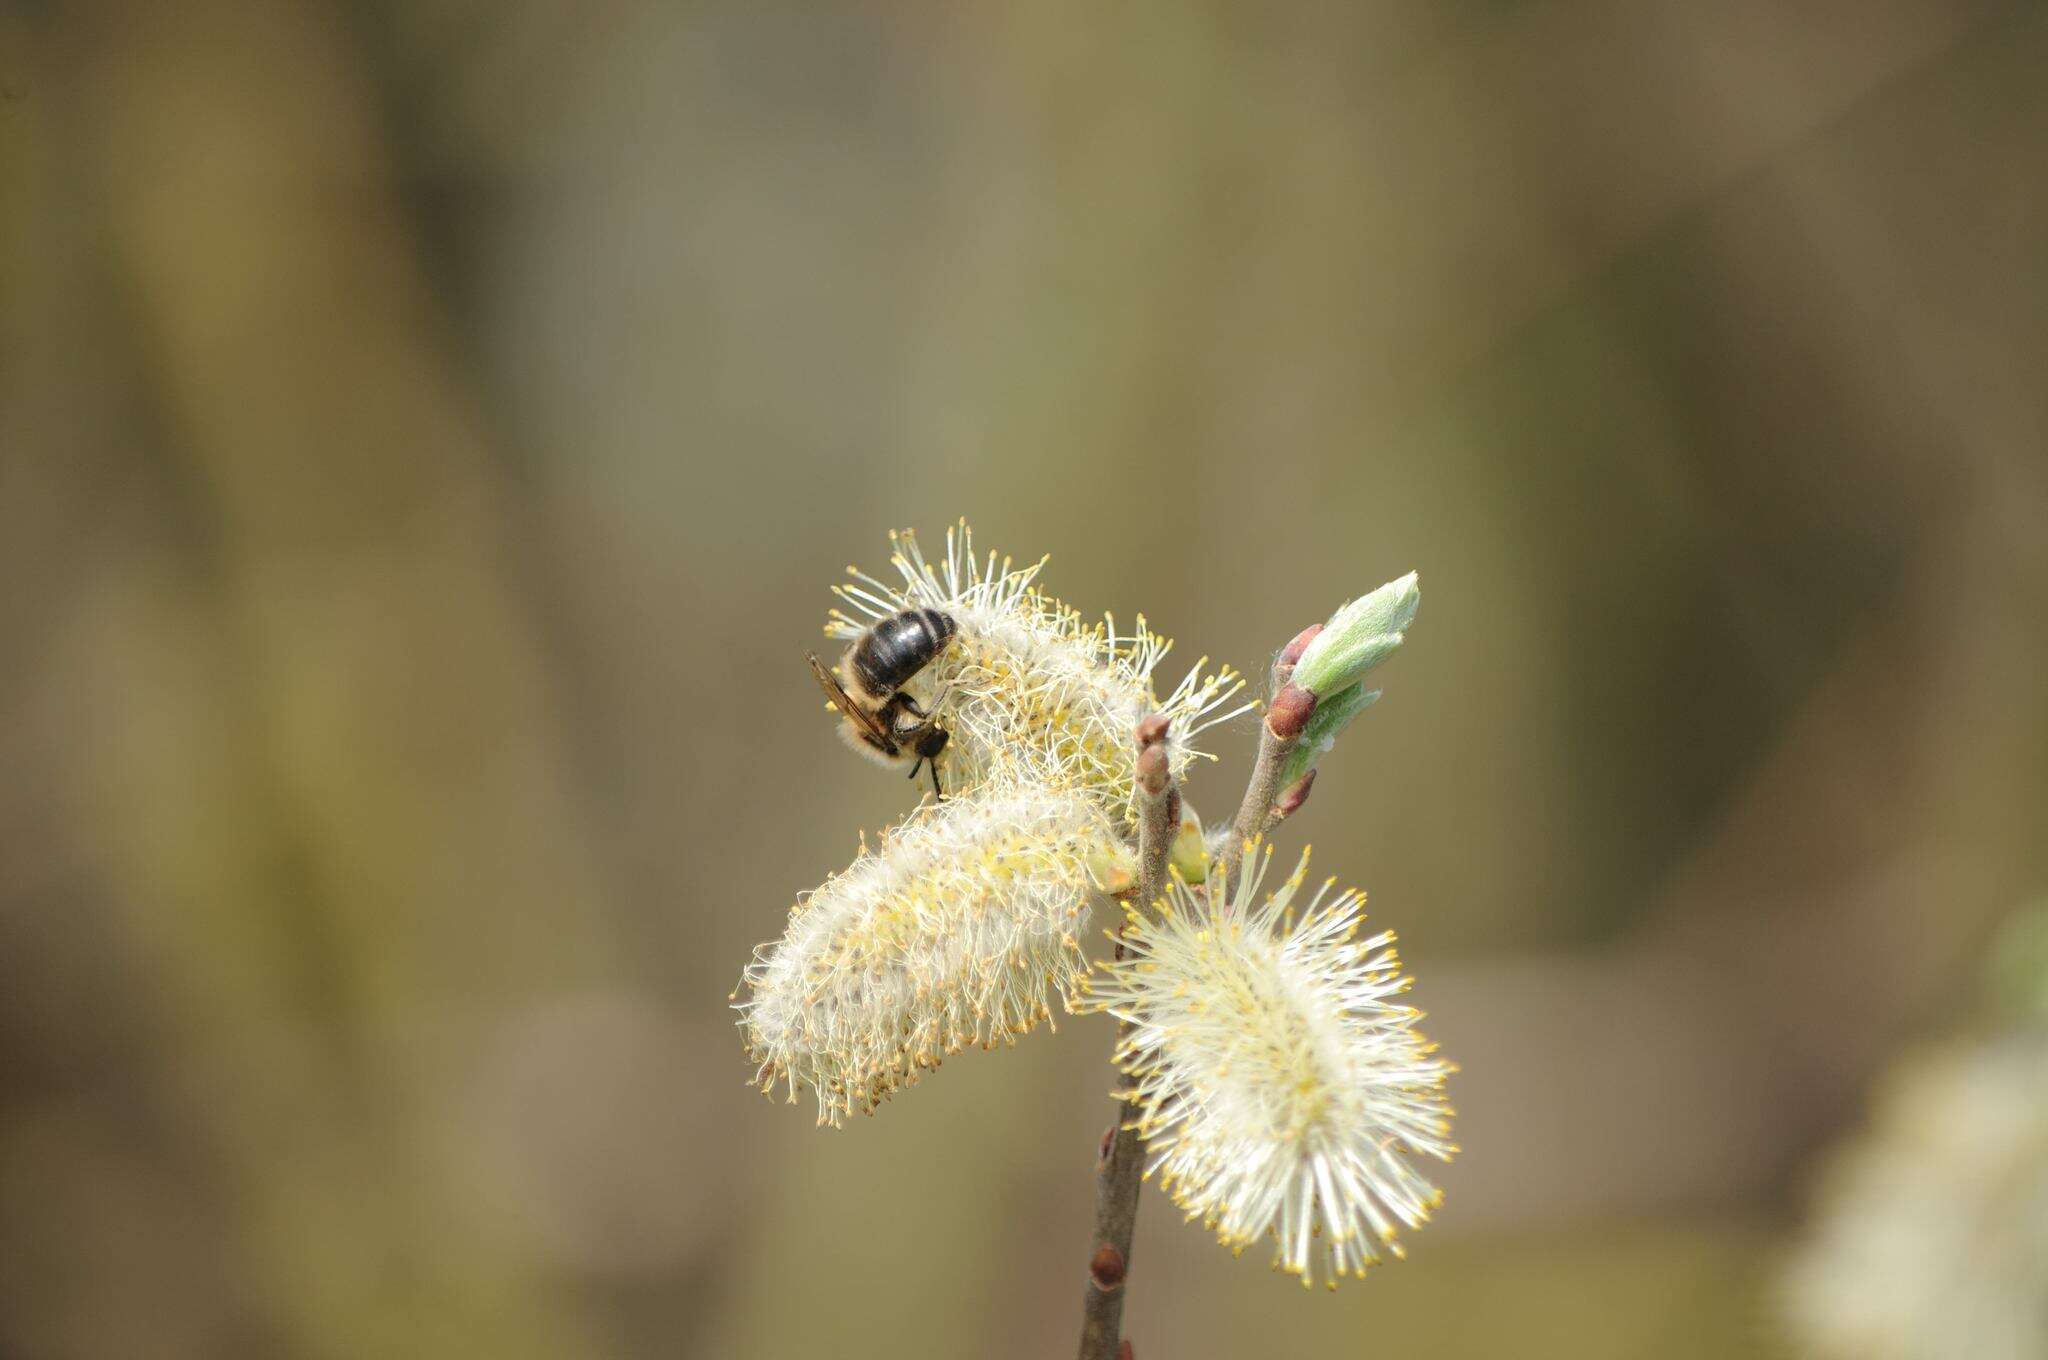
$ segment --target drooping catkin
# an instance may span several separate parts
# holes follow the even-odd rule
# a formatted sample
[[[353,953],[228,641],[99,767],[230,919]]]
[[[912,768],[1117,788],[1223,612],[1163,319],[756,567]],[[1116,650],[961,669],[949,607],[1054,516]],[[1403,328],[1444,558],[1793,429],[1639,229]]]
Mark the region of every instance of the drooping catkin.
[[[1126,1093],[1148,1145],[1149,1169],[1190,1218],[1200,1218],[1235,1250],[1271,1235],[1277,1267],[1302,1278],[1361,1276],[1387,1252],[1400,1255],[1397,1228],[1421,1226],[1442,1196],[1409,1162],[1417,1154],[1447,1161],[1453,1153],[1443,1081],[1454,1069],[1414,1027],[1420,1013],[1394,999],[1407,990],[1389,931],[1361,939],[1363,894],[1327,884],[1299,903],[1307,855],[1298,870],[1262,904],[1253,905],[1265,867],[1263,857],[1248,856],[1230,912],[1218,917],[1178,881],[1155,909],[1130,908],[1121,940],[1125,958],[1102,964],[1089,980],[1089,1001],[1133,1025],[1116,1058],[1135,1086]]]
[[[762,947],[744,974],[740,1022],[764,1092],[783,1084],[794,1101],[800,1088],[816,1092],[821,1122],[837,1125],[849,1114],[866,1112],[961,1048],[1013,1040],[1050,1016],[1050,998],[1070,999],[1086,966],[1078,945],[1092,891],[1089,867],[1114,840],[1109,819],[1091,799],[1039,785],[1019,785],[925,805],[796,905],[782,939]]]

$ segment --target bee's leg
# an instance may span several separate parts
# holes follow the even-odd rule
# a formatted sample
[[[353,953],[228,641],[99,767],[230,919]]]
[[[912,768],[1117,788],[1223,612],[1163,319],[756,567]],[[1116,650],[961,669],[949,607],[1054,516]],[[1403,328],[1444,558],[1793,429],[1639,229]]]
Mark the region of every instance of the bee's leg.
[[[937,767],[937,756],[945,749],[949,739],[949,732],[927,719],[907,742],[917,754],[921,763],[928,763],[936,799],[943,801],[944,795],[940,782]]]
[[[916,779],[921,770],[929,770],[935,796],[939,801],[944,801],[944,795],[940,783],[935,754],[926,754],[921,749],[907,777],[912,780]]]
[[[926,719],[922,733],[918,733],[918,744],[914,751],[932,767],[932,796],[942,803],[946,800],[946,792],[938,786],[938,754],[946,749],[946,741],[950,733],[930,719]]]
[[[907,712],[916,717],[925,721],[925,725],[929,725],[931,714],[906,692],[899,692],[895,697],[895,701]],[[931,705],[933,711],[942,706],[951,689],[951,682],[934,696]]]

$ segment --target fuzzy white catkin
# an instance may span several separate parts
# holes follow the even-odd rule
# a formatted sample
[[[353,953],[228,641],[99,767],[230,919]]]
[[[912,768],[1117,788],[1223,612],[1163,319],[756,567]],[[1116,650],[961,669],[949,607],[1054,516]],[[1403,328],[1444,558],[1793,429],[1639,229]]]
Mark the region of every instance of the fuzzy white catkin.
[[[1155,910],[1130,909],[1122,938],[1126,958],[1104,965],[1089,979],[1089,1005],[1106,1009],[1133,1026],[1118,1053],[1149,1151],[1149,1169],[1190,1218],[1200,1218],[1236,1251],[1270,1235],[1277,1268],[1304,1280],[1360,1276],[1387,1251],[1399,1256],[1398,1227],[1418,1228],[1440,1201],[1440,1192],[1409,1164],[1415,1153],[1446,1161],[1453,1155],[1443,1083],[1454,1069],[1414,1027],[1420,1013],[1392,999],[1407,989],[1388,931],[1360,940],[1362,894],[1324,887],[1298,903],[1307,861],[1261,906],[1253,906],[1267,858],[1249,854],[1229,912],[1220,920],[1177,881]]]
[[[952,616],[958,630],[952,642],[905,687],[950,735],[940,765],[949,797],[994,784],[1038,783],[1083,794],[1113,817],[1127,836],[1136,823],[1132,787],[1133,727],[1154,711],[1168,719],[1168,757],[1176,780],[1183,777],[1201,731],[1250,707],[1224,708],[1243,683],[1228,666],[1205,676],[1203,657],[1164,698],[1155,694],[1151,675],[1171,646],[1138,617],[1133,632],[1121,634],[1112,618],[1093,625],[1034,584],[1045,561],[1018,569],[1007,559],[977,558],[965,522],[947,533],[945,558],[929,562],[910,532],[892,533],[892,563],[902,580],[893,585],[849,567],[851,581],[834,588],[849,610],[832,610],[827,636],[851,641],[875,622],[906,608],[930,607]]]
[[[1885,1078],[1873,1126],[1834,1160],[1818,1200],[1816,1219],[1786,1273],[1784,1301],[1792,1331],[1816,1360],[2035,1360],[2048,1355],[2048,1033],[2037,1029],[1920,1053]]]
[[[849,1114],[866,1112],[965,1046],[1010,1041],[1050,1016],[1050,997],[1069,1001],[1086,966],[1078,942],[1092,892],[1089,863],[1114,841],[1108,818],[1090,799],[1042,786],[1024,785],[926,804],[797,905],[781,940],[762,947],[744,974],[740,1022],[764,1092],[781,1083],[794,1101],[800,1088],[816,1092],[821,1122],[837,1126]]]

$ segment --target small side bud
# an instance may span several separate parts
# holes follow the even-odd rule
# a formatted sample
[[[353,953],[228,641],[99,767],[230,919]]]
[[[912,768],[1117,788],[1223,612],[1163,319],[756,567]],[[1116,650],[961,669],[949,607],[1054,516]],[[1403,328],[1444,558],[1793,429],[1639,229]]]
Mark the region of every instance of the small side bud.
[[[1164,743],[1147,744],[1140,749],[1136,764],[1136,782],[1148,797],[1157,798],[1166,793],[1170,773],[1167,753]]]
[[[1390,656],[1401,644],[1419,606],[1419,577],[1413,572],[1341,607],[1302,651],[1291,679],[1321,697],[1331,696],[1355,683]]]
[[[1169,726],[1168,718],[1155,713],[1148,715],[1139,722],[1136,729],[1136,740],[1141,749],[1157,745],[1165,740]]]
[[[1185,883],[1198,884],[1206,881],[1209,855],[1201,819],[1193,807],[1182,804],[1175,837],[1168,849],[1168,864]]]
[[[1302,733],[1315,709],[1317,701],[1315,693],[1299,683],[1289,682],[1272,700],[1265,719],[1268,728],[1277,739],[1292,740]]]
[[[1133,1343],[1128,1339],[1120,1339],[1117,1354],[1117,1360],[1134,1360],[1134,1352]]]
[[[1306,648],[1324,629],[1324,624],[1314,624],[1298,633],[1281,651],[1276,659],[1276,665],[1291,667],[1297,665]]]
[[[1277,818],[1284,819],[1300,809],[1308,799],[1317,773],[1311,768],[1307,773],[1287,787],[1276,801],[1273,812]]]
[[[1091,1259],[1089,1269],[1091,1280],[1096,1288],[1106,1293],[1120,1288],[1125,1281],[1126,1263],[1124,1256],[1113,1244],[1103,1243],[1096,1251]]]
[[[1137,866],[1134,852],[1119,842],[1106,840],[1089,847],[1084,856],[1084,862],[1091,883],[1097,891],[1112,895],[1128,892],[1135,888]]]

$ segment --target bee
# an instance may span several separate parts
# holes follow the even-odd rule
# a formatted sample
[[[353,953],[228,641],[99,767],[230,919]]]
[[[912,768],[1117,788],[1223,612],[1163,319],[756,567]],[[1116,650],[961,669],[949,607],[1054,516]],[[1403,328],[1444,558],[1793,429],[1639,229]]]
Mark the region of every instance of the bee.
[[[842,715],[844,734],[857,749],[891,763],[914,757],[908,778],[915,779],[921,768],[929,767],[935,795],[942,798],[936,760],[950,736],[902,687],[942,652],[958,631],[953,617],[932,608],[907,608],[868,627],[852,642],[835,668],[829,669],[811,652],[805,656],[832,706]]]

